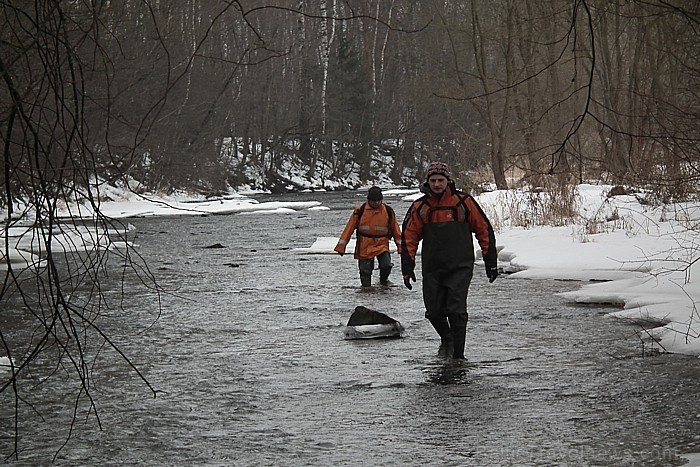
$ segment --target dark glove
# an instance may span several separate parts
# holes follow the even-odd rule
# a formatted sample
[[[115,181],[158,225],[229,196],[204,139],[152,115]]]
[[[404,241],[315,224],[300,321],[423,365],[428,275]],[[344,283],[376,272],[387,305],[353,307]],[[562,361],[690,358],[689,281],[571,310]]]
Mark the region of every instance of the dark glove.
[[[416,283],[416,278],[414,272],[412,271],[408,274],[404,274],[403,276],[404,286],[410,290],[412,290],[412,286],[410,282],[411,280]]]
[[[416,281],[416,277],[414,272],[415,266],[415,261],[407,254],[404,248],[401,255],[401,270],[404,282],[405,287],[412,291],[412,286],[409,280]]]
[[[497,266],[497,262],[492,262],[488,261],[490,262],[485,262],[486,274],[488,278],[490,283],[493,283],[499,275]]]
[[[498,270],[497,261],[498,257],[495,249],[491,249],[483,258],[486,270],[486,274],[488,278],[490,283],[493,283],[499,275]]]

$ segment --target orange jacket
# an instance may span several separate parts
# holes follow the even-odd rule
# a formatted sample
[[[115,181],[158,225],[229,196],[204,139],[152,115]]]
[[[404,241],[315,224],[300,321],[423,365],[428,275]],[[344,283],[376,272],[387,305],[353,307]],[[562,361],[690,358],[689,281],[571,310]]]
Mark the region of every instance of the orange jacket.
[[[417,250],[419,243],[423,237],[424,226],[429,223],[460,222],[466,221],[472,233],[476,236],[482,251],[483,258],[496,259],[496,245],[494,233],[491,225],[481,208],[472,197],[448,186],[443,194],[439,196],[432,194],[428,194],[413,202],[407,214],[403,224],[403,254],[409,262],[414,263]],[[473,245],[444,245],[443,247],[448,249],[461,248],[473,248]],[[466,209],[449,209],[461,206],[461,202]],[[457,219],[453,218],[456,213]]]
[[[393,238],[399,253],[401,252],[401,232],[395,214],[391,216],[391,223],[388,209],[392,209],[382,203],[376,210],[367,202],[355,208],[334,250],[339,253],[344,254],[352,235],[356,230],[356,242],[354,254],[354,259],[372,259],[385,252],[389,252],[389,239]]]

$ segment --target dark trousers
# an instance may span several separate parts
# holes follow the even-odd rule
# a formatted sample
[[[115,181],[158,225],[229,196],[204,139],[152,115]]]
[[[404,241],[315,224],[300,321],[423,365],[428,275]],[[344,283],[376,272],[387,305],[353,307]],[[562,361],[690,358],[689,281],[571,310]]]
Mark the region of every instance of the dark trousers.
[[[454,347],[453,354],[454,358],[464,358],[464,351],[468,318],[467,305],[467,296],[473,273],[473,267],[449,271],[437,271],[423,274],[423,295],[426,312],[425,316],[429,319],[431,323],[444,342],[451,340]]]
[[[371,280],[372,272],[374,269],[374,258],[372,259],[362,260],[358,260],[359,273],[362,287],[371,286]],[[381,282],[384,286],[388,280],[392,267],[391,257],[389,252],[385,252],[376,257],[379,265],[380,275],[380,284]]]

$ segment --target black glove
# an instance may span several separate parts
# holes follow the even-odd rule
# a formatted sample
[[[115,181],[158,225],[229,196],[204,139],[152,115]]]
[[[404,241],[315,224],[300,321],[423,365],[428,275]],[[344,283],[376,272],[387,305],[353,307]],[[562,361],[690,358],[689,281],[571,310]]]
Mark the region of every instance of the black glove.
[[[410,280],[416,281],[416,277],[414,272],[415,266],[415,261],[407,254],[404,248],[401,255],[401,270],[404,282],[405,287],[412,291],[412,286]]]
[[[498,270],[497,263],[496,261],[490,262],[492,261],[485,261],[485,264],[486,274],[488,278],[490,283],[493,283],[499,275]]]
[[[412,290],[412,286],[410,282],[411,280],[416,283],[416,278],[414,272],[412,271],[408,274],[404,274],[403,276],[404,286],[410,290]]]
[[[498,270],[497,261],[498,257],[495,249],[491,249],[488,253],[483,259],[485,264],[486,274],[488,278],[490,283],[493,283],[499,275]]]

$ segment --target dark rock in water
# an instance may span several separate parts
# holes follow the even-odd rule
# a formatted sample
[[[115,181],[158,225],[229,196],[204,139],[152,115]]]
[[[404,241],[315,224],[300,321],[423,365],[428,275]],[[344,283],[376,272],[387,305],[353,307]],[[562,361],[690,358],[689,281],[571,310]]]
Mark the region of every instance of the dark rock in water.
[[[358,306],[350,317],[344,333],[346,339],[359,339],[390,338],[401,337],[404,329],[400,322],[380,312],[375,311],[362,306]]]
[[[383,313],[369,309],[363,306],[357,306],[355,310],[348,321],[347,326],[356,326],[380,324],[393,324],[398,322],[396,320]]]
[[[226,248],[226,247],[219,243],[216,243],[211,245],[203,247],[203,248],[207,249],[222,248]]]

